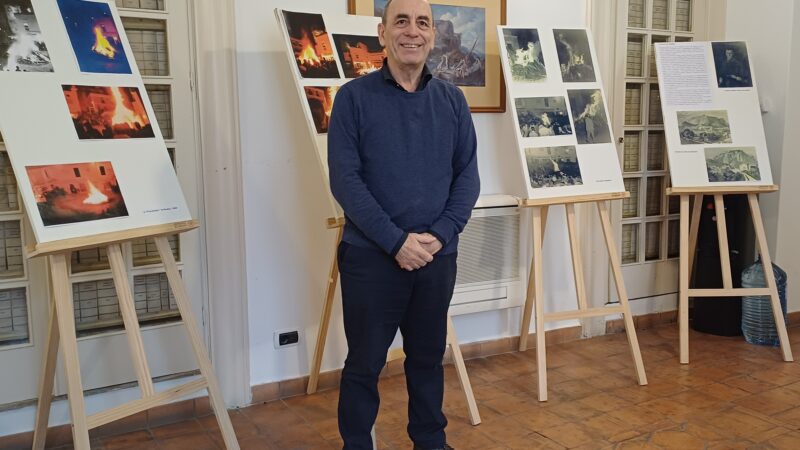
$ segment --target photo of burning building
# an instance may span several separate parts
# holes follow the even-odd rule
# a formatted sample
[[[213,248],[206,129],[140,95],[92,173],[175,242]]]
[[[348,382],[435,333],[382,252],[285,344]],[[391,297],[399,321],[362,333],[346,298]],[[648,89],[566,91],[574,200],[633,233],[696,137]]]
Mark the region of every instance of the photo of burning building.
[[[378,70],[382,67],[385,54],[377,36],[365,36],[353,35],[333,34],[333,38],[344,72],[345,78],[356,78],[371,72]]]
[[[58,0],[58,5],[81,71],[95,73],[116,73],[131,74],[131,69],[121,39],[118,26],[115,22],[109,4],[90,1],[78,0]]]
[[[79,139],[108,139],[151,138],[155,136],[138,88],[134,87],[111,87],[97,86],[63,85],[62,89]]]
[[[338,69],[329,35],[326,30],[322,16],[318,14],[302,13],[283,11],[289,37],[298,67],[302,78],[340,78],[340,74]]]
[[[98,162],[34,166],[27,166],[26,170],[42,221],[45,226],[50,226],[128,216],[128,211],[111,163],[107,161]]]
[[[318,134],[325,134],[328,130],[328,126],[335,96],[338,90],[338,86],[307,86],[304,89],[311,114]]]
[[[48,50],[43,39],[35,13],[30,0],[0,0],[0,6],[2,10],[0,14],[0,70],[7,71],[38,72],[53,72],[53,68]]]

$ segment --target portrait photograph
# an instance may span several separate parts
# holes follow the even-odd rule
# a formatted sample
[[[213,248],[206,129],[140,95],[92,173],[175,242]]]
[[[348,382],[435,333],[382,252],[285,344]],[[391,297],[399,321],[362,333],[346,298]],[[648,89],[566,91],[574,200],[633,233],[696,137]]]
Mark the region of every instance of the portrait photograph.
[[[608,123],[608,116],[606,115],[602,93],[600,89],[587,89],[585,90],[568,90],[568,95],[572,114],[575,125],[575,133],[579,144],[589,144],[612,143],[612,138]]]
[[[44,41],[36,15],[30,0],[0,0],[0,6],[2,10],[0,14],[0,70],[5,71],[28,72],[53,72],[53,68],[50,55]]]
[[[515,98],[515,105],[519,124],[519,128],[522,138],[535,137],[569,135],[573,133],[568,114],[564,97],[534,97],[530,98]]]
[[[732,143],[731,133],[727,111],[723,110],[717,110],[715,111],[677,111],[677,120],[680,139],[682,145]]]
[[[328,126],[335,96],[338,90],[338,86],[306,86],[304,89],[308,105],[315,127],[317,134],[325,134],[328,130]]]
[[[525,149],[525,156],[528,169],[530,185],[533,189],[540,188],[579,185],[583,184],[579,163],[575,146],[560,146],[556,147],[530,148]]]
[[[128,216],[126,205],[112,165],[109,161],[51,165],[27,166],[26,170],[42,221],[45,226],[50,226]]]
[[[131,74],[131,69],[120,36],[119,28],[115,22],[110,7],[107,3],[79,0],[58,0],[58,6],[81,72],[98,73],[110,73]]]
[[[321,14],[303,13],[284,11],[284,16],[288,34],[295,57],[296,63],[302,78],[340,78],[340,74],[337,66],[332,44]]]
[[[704,148],[708,182],[756,181],[760,181],[761,179],[755,147],[733,147],[721,148],[718,147],[714,148]]]
[[[711,44],[713,53],[718,87],[723,88],[748,88],[753,86],[748,55],[745,42],[712,42]]]
[[[62,88],[79,140],[104,139],[155,138],[154,131],[138,88],[134,87],[120,87],[69,85],[63,85]]]
[[[588,37],[586,31],[581,29],[554,29],[553,31],[559,62],[563,82],[596,82],[596,77]]]
[[[379,70],[383,65],[383,61],[385,54],[377,36],[368,36],[337,34],[333,34],[333,40],[343,69],[345,78],[356,78],[374,71]]]
[[[538,30],[536,29],[519,29],[505,28],[503,30],[505,47],[507,52],[509,66],[511,70],[513,81],[522,82],[540,82],[546,79],[546,69],[541,47]]]

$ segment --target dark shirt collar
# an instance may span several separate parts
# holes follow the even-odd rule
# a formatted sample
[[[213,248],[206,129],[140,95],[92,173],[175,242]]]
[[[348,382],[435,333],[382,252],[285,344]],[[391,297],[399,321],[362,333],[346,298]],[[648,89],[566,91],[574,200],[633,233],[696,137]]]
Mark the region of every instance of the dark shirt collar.
[[[405,88],[400,85],[395,79],[391,73],[388,67],[388,59],[384,57],[383,64],[381,70],[384,80],[399,89],[405,91]],[[423,68],[421,76],[420,81],[416,89],[416,92],[422,91],[427,85],[430,80],[433,76],[429,69],[428,69],[427,65],[423,65]]]

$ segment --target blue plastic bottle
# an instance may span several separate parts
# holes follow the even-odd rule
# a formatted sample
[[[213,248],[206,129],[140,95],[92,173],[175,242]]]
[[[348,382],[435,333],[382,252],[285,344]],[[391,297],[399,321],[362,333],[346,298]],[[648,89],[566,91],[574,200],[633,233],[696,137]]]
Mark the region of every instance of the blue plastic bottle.
[[[752,344],[774,346],[779,346],[780,342],[775,325],[770,296],[743,296],[742,301],[742,331],[747,342]],[[742,272],[742,288],[762,288],[766,287],[763,265],[759,257],[756,261]],[[773,263],[772,268],[775,275],[784,321],[786,321],[786,297],[787,273]]]

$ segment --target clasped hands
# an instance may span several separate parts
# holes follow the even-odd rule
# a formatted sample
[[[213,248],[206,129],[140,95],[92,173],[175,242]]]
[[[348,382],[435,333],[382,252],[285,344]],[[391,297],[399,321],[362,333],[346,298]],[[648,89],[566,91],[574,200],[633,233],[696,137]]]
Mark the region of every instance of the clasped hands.
[[[442,248],[442,244],[436,237],[429,233],[409,233],[407,238],[403,245],[396,255],[396,260],[401,268],[408,271],[411,271],[419,269],[432,261],[435,254]]]

